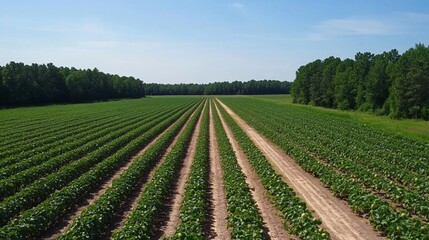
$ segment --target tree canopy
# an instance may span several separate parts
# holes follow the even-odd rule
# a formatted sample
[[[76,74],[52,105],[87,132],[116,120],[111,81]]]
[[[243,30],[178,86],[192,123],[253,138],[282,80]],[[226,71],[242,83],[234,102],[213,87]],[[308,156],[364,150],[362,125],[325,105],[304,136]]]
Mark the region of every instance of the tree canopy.
[[[381,114],[389,115],[396,118],[420,118],[429,119],[429,48],[422,44],[418,44],[401,55],[395,50],[376,55],[368,52],[355,54],[355,59],[342,59],[331,57],[321,60],[316,60],[300,67],[297,72],[292,88],[293,102],[298,103],[348,110],[372,111]]]
[[[12,61],[4,66],[0,66],[0,106],[14,106],[48,104],[57,103],[74,103],[123,98],[139,98],[148,95],[200,95],[245,94],[279,94],[290,93],[291,86],[290,82],[274,80],[252,80],[245,82],[238,81],[230,82],[217,82],[205,84],[172,84],[144,83],[137,78],[114,75],[101,72],[96,68],[92,69],[80,69],[64,67],[57,67],[51,63],[47,64],[38,64],[26,65],[23,63],[17,63]]]
[[[144,85],[146,95],[221,95],[248,94],[246,95],[257,94],[279,94],[290,93],[291,84],[290,82],[274,80],[252,80],[245,82],[238,81],[230,82],[217,82],[205,84],[171,84],[145,83]]]
[[[97,69],[89,69],[83,70],[74,68],[60,67],[56,67],[52,63],[39,65],[39,64],[26,65],[23,63],[10,62],[4,66],[0,66],[0,106],[5,106],[28,105],[58,103],[75,102],[83,102],[121,98],[139,98],[144,96],[143,82],[133,77],[127,77],[109,74],[101,72]]]

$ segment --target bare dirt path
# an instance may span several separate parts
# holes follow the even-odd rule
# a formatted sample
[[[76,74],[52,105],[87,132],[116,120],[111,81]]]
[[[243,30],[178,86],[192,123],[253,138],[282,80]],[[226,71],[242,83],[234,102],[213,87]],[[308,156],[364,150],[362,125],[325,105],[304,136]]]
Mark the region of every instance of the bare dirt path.
[[[151,181],[156,171],[162,164],[171,151],[173,147],[177,142],[179,138],[188,124],[190,120],[196,113],[196,109],[194,111],[182,127],[179,132],[174,138],[161,158],[156,165],[151,171],[145,180],[138,189],[129,200],[122,208],[122,211],[118,213],[115,219],[111,224],[107,232],[106,236],[102,237],[106,239],[111,239],[111,234],[118,229],[122,228],[132,211],[136,208],[138,204],[138,200],[139,200],[143,192],[145,183],[147,183]]]
[[[226,196],[224,188],[223,175],[220,160],[217,139],[215,135],[215,131],[213,122],[212,107],[212,102],[210,105],[210,124],[209,128],[210,148],[210,182],[212,187],[213,219],[213,231],[215,234],[214,239],[231,239],[231,233],[227,226],[227,216],[228,216],[226,200]]]
[[[180,217],[180,207],[184,197],[186,181],[187,181],[195,154],[196,150],[196,146],[200,130],[204,110],[207,106],[206,102],[204,107],[197,123],[190,142],[183,164],[178,177],[176,190],[173,193],[172,197],[173,201],[170,204],[172,209],[169,213],[168,220],[165,225],[161,227],[161,231],[163,231],[163,238],[174,236],[176,229],[180,222],[179,215]]]
[[[222,102],[218,100],[219,102],[246,133],[255,144],[264,154],[276,170],[282,175],[284,180],[307,204],[323,222],[323,226],[330,234],[333,239],[384,239],[379,233],[375,232],[369,224],[368,220],[360,217],[353,213],[349,206],[343,201],[337,198],[316,178],[304,170],[289,156],[277,146],[262,135],[249,125]]]
[[[284,225],[284,220],[280,216],[280,212],[271,202],[257,174],[254,170],[250,164],[249,160],[235,139],[231,130],[227,124],[216,105],[216,109],[220,117],[223,126],[234,151],[236,155],[238,163],[246,177],[246,182],[252,191],[252,196],[258,207],[260,211],[265,227],[268,231],[267,234],[270,239],[291,239],[290,234],[285,230]],[[297,237],[293,239],[298,239]]]
[[[43,239],[56,239],[68,229],[72,223],[73,219],[80,215],[87,207],[103,195],[112,185],[113,181],[119,177],[137,158],[144,154],[145,151],[156,143],[174,124],[174,123],[166,129],[160,134],[153,139],[153,140],[137,153],[130,158],[125,165],[124,165],[114,174],[105,182],[99,187],[88,195],[85,199],[80,202],[63,217],[60,222],[56,224],[53,228],[49,230],[43,235]],[[167,150],[171,149],[172,145],[171,144]],[[175,139],[176,141],[177,135]]]

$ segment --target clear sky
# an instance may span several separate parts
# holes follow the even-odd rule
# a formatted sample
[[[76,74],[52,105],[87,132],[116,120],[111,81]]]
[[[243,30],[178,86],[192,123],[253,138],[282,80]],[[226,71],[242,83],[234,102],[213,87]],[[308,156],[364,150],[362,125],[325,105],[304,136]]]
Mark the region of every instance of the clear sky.
[[[129,0],[63,0],[13,1],[1,0],[0,20],[0,66],[12,61],[27,63],[53,63],[57,66],[84,68],[97,68],[104,72],[137,77],[146,82],[171,83],[203,83],[219,81],[262,79],[294,80],[296,68],[316,59],[322,59],[333,55],[343,58],[354,58],[355,53],[368,51],[378,53],[396,48],[401,53],[418,43],[429,44],[429,1],[425,0],[275,0],[245,1],[209,0]]]

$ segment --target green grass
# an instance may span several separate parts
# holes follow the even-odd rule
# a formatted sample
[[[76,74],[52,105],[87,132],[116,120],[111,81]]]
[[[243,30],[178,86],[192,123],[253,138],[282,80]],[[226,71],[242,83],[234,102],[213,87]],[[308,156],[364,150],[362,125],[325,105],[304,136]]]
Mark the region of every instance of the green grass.
[[[379,116],[372,113],[355,111],[344,111],[335,109],[331,109],[319,107],[297,104],[293,104],[291,95],[258,95],[256,96],[248,96],[248,97],[260,99],[271,102],[277,104],[292,104],[299,107],[311,109],[315,111],[319,111],[338,116],[339,117],[349,118],[361,123],[369,125],[386,131],[393,132],[409,137],[419,140],[429,141],[429,121],[410,119],[400,119],[402,120],[395,119],[385,116]]]

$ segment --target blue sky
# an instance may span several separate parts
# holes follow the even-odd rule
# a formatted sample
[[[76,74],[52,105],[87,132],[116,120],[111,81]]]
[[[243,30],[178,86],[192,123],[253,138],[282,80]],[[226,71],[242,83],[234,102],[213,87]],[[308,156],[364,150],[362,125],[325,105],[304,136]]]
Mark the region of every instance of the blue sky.
[[[200,0],[102,1],[58,0],[18,1],[2,1],[0,19],[0,66],[12,61],[27,63],[53,63],[58,66],[73,66],[79,68],[97,68],[105,72],[138,77],[146,82],[171,83],[204,83],[208,82],[259,79],[275,79],[293,81],[298,67],[316,59],[322,59],[333,55],[343,58],[353,58],[357,51],[379,53],[396,48],[401,53],[418,43],[429,44],[429,5],[427,0],[372,0],[348,1],[320,0],[308,1],[270,0],[250,1]]]

